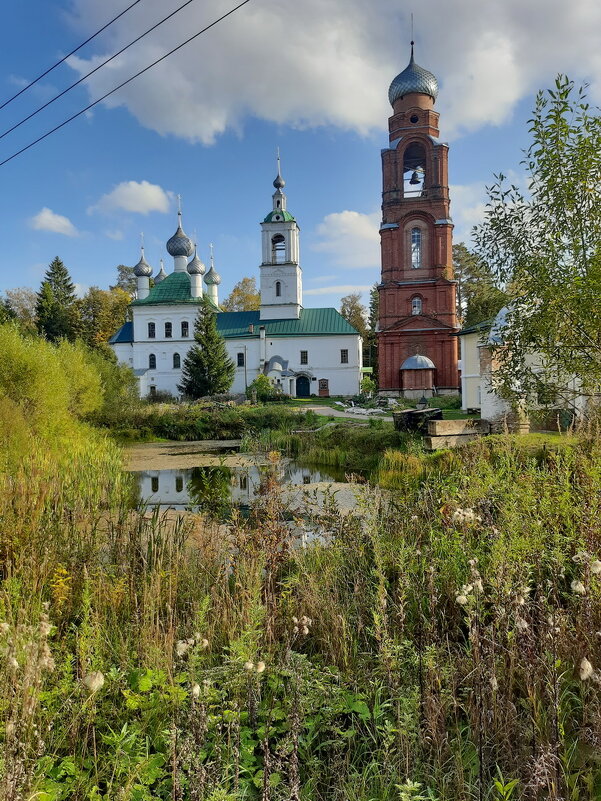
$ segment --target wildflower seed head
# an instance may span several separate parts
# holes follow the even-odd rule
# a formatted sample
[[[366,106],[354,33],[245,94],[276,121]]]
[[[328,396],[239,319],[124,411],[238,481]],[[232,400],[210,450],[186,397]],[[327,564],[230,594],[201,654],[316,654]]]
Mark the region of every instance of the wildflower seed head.
[[[17,660],[14,656],[10,656],[8,659],[8,664],[11,669],[15,670],[15,671],[19,669],[19,664]]]
[[[302,634],[304,635],[308,635],[309,633],[309,629],[307,626],[303,626],[302,630]]]
[[[571,583],[571,588],[574,593],[581,595],[586,595],[586,589],[584,585],[581,581],[577,580],[573,580]]]
[[[296,634],[298,634],[299,630],[299,628],[296,624],[293,629],[293,633]]]
[[[202,649],[206,649],[209,647],[209,643],[208,639],[204,638],[201,641],[201,647]]]
[[[527,630],[529,626],[528,622],[522,618],[517,616],[516,621],[516,627],[522,632]]]
[[[292,619],[293,624],[296,625],[299,623],[298,618],[295,616],[293,616]]]
[[[579,673],[581,681],[585,681],[593,676],[594,670],[592,665],[590,661],[585,657],[581,661],[579,668]]]
[[[10,631],[10,627],[9,625],[6,621],[2,621],[1,623],[0,621],[0,634],[5,635]]]
[[[247,671],[252,671],[254,667],[254,665],[252,661],[249,660],[245,662],[243,668]]]
[[[491,687],[493,691],[497,691],[498,689],[498,682],[497,678],[493,675],[490,680]]]
[[[195,683],[192,686],[191,690],[192,696],[197,699],[200,695],[200,691],[201,689],[199,684]]]
[[[90,693],[93,694],[99,691],[104,686],[105,680],[103,673],[99,671],[93,671],[85,676],[82,681],[83,684]]]
[[[465,596],[467,595],[460,594],[456,596],[456,602],[463,606],[467,604],[468,600],[469,599]]]
[[[15,733],[16,729],[15,723],[12,721],[8,721],[5,728],[5,734],[7,739],[12,737]]]
[[[182,657],[186,654],[190,647],[189,643],[184,640],[180,640],[176,643],[175,650],[177,657]]]
[[[261,661],[259,661],[256,666],[256,671],[259,675],[260,674],[264,672],[266,668],[265,662]]]
[[[590,569],[593,574],[597,575],[601,574],[601,560],[596,559],[592,561],[590,565]]]

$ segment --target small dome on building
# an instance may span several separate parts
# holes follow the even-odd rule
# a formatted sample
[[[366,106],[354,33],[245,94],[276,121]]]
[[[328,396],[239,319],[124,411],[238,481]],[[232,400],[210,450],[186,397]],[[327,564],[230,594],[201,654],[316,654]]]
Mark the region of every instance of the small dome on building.
[[[134,266],[133,270],[135,277],[148,277],[152,276],[153,271],[151,266],[146,262],[144,254],[144,250],[142,247],[141,257],[138,263]]]
[[[161,258],[160,263],[160,269],[156,276],[155,275],[154,281],[155,285],[159,283],[164,280],[167,276],[167,274],[164,268],[163,260]]]
[[[194,250],[194,255],[192,259],[187,266],[187,272],[190,274],[201,275],[205,275],[206,268],[204,264],[200,259],[197,254],[197,250],[195,245]]]
[[[406,359],[401,366],[400,370],[417,370],[436,369],[434,363],[426,356],[419,354],[415,354]]]
[[[190,257],[195,249],[192,242],[182,229],[181,224],[181,211],[178,215],[178,227],[174,235],[167,241],[166,248],[168,252],[172,257],[183,256]]]
[[[283,189],[285,185],[285,181],[282,177],[279,171],[277,176],[273,182],[273,185],[276,189],[281,190]]]
[[[438,82],[435,76],[430,72],[415,63],[413,52],[413,42],[412,44],[411,57],[408,65],[400,74],[395,77],[390,86],[388,95],[390,103],[394,106],[394,103],[400,98],[411,93],[425,94],[430,96],[435,101],[438,94]]]
[[[217,272],[214,267],[212,260],[211,265],[209,270],[206,274],[204,280],[207,285],[219,285],[221,282],[221,276]]]

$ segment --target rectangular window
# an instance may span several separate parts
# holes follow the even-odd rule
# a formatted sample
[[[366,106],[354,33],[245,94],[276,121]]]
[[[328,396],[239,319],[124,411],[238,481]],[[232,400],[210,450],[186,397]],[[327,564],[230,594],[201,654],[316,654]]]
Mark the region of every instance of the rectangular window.
[[[243,367],[245,363],[245,355],[243,352],[237,354],[237,366],[239,367]]]
[[[340,360],[342,364],[348,364],[348,349],[341,349],[340,354]]]
[[[300,350],[300,364],[303,365],[307,365],[308,363],[308,351],[304,350]]]
[[[155,338],[156,334],[156,327],[154,322],[149,322],[148,325],[148,338]]]
[[[170,322],[166,322],[165,325],[165,338],[171,338],[172,336],[172,323]]]
[[[185,321],[181,323],[181,338],[185,338],[189,337],[189,322]]]
[[[157,477],[151,477],[151,487],[152,493],[157,493],[159,490],[159,478]]]

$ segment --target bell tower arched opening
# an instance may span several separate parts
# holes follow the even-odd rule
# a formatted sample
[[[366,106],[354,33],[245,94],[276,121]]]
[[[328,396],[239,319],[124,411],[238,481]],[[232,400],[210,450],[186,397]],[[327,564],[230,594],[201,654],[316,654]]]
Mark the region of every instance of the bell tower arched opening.
[[[403,155],[403,195],[405,198],[418,197],[425,197],[426,185],[426,152],[424,146],[417,142],[412,142],[406,148]]]

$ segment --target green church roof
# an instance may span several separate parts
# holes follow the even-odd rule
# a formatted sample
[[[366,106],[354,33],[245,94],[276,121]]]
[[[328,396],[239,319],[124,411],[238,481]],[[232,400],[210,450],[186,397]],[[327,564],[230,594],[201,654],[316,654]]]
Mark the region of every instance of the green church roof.
[[[260,320],[260,311],[217,312],[217,327],[220,334],[226,339],[257,339],[260,335],[260,327],[265,326],[266,337],[272,338],[296,336],[357,335],[357,331],[335,308],[311,308],[301,309],[299,319]],[[129,321],[111,338],[110,343],[131,343],[133,339],[133,326]]]
[[[190,286],[190,278],[187,272],[175,272],[170,274],[164,279],[153,287],[147,297],[143,299],[138,299],[132,302],[132,306],[164,304],[174,304],[185,303],[198,304],[202,298],[192,298]]]
[[[274,222],[291,221],[295,221],[295,218],[287,210],[272,210],[265,218],[264,221],[265,223]]]
[[[356,330],[335,308],[307,308],[301,310],[299,319],[286,319],[260,320],[260,311],[230,312],[220,312],[217,317],[217,326],[220,334],[225,338],[255,338],[259,336],[259,328],[264,325],[267,337],[311,336],[330,335],[340,334],[345,335],[358,335]],[[253,326],[252,334],[249,326]]]

